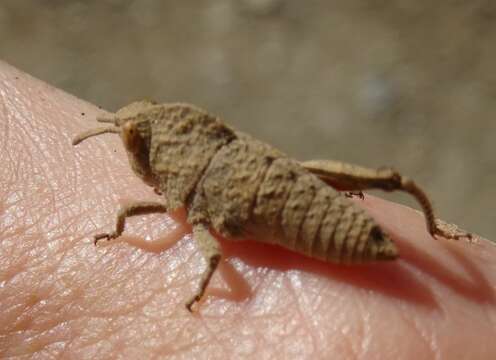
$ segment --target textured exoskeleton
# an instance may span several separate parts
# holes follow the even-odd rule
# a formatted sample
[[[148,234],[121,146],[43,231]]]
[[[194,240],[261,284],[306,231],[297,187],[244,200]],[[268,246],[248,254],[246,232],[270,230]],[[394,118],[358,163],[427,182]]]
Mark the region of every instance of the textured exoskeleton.
[[[144,101],[133,103],[118,111],[113,117],[97,119],[114,125],[88,131],[74,139],[74,145],[91,136],[110,132],[120,134],[133,170],[144,182],[163,194],[164,202],[137,202],[122,209],[118,212],[116,229],[113,233],[97,235],[94,240],[116,238],[123,232],[126,217],[138,214],[169,211],[185,207],[188,213],[188,221],[193,227],[193,234],[208,264],[198,291],[186,305],[190,311],[193,304],[201,298],[221,258],[221,252],[218,242],[208,229],[213,229],[230,239],[249,237],[275,243],[313,258],[340,263],[353,263],[397,259],[398,253],[393,242],[363,209],[328,184],[336,186],[343,190],[361,190],[374,187],[386,190],[403,190],[413,194],[420,202],[425,212],[429,233],[455,238],[461,235],[447,234],[436,225],[429,201],[422,191],[411,181],[390,170],[372,170],[330,161],[297,162],[274,148],[247,135],[234,130],[212,115],[194,106],[186,104],[156,104]]]

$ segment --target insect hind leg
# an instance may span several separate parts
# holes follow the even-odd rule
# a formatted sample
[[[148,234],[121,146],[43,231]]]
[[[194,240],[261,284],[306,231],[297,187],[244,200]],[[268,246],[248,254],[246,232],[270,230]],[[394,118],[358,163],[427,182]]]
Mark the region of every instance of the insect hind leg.
[[[371,169],[336,161],[328,160],[315,160],[303,162],[300,164],[328,184],[340,190],[352,191],[361,194],[361,190],[370,189],[380,189],[386,191],[393,191],[397,190],[406,192],[413,196],[421,206],[425,216],[427,229],[432,236],[441,236],[448,239],[458,239],[463,238],[472,239],[471,233],[459,232],[455,233],[446,229],[437,223],[431,203],[424,191],[412,180],[403,176],[393,169],[387,168],[375,169]]]

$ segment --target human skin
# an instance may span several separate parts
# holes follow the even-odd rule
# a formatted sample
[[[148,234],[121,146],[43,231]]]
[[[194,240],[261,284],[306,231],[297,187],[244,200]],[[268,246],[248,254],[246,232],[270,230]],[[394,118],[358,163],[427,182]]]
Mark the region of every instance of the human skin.
[[[240,242],[222,241],[224,260],[196,314],[190,314],[184,307],[185,302],[194,292],[206,265],[180,213],[174,214],[176,221],[164,214],[131,218],[123,237],[93,246],[93,234],[113,231],[116,211],[121,204],[135,200],[158,200],[159,196],[132,174],[118,136],[111,134],[93,138],[74,148],[70,140],[81,131],[95,126],[94,117],[103,111],[0,62],[0,357],[23,358],[147,358],[168,357],[172,358],[419,359],[490,359],[496,356],[496,252],[494,244],[480,238],[474,243],[433,239],[426,231],[423,217],[409,208],[369,196],[356,202],[371,213],[397,243],[401,258],[393,262],[354,266],[327,264],[279,248],[250,241]]]

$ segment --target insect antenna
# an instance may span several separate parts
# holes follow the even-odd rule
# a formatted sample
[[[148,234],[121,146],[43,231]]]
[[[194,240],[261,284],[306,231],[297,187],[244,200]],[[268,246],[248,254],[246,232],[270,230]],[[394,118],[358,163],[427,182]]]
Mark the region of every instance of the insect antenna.
[[[111,123],[115,125],[117,125],[116,122],[117,119],[115,118],[108,118],[102,117],[98,117],[95,119],[99,122],[104,123]]]
[[[119,127],[115,126],[110,126],[112,127],[101,127],[93,129],[91,129],[80,134],[75,137],[72,142],[73,145],[76,145],[90,137],[95,136],[106,133],[115,133],[119,134],[121,131]]]

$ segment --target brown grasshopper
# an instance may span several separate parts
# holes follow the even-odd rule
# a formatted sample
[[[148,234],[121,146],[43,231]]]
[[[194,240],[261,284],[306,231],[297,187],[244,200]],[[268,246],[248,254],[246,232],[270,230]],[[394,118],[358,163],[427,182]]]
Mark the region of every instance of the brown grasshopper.
[[[342,263],[354,263],[397,259],[399,253],[393,242],[367,213],[335,188],[361,193],[365,189],[378,188],[386,191],[401,190],[413,195],[422,207],[430,234],[456,239],[471,234],[456,234],[448,232],[436,224],[431,205],[425,193],[412,181],[390,169],[374,170],[329,160],[297,162],[276,149],[226,125],[218,118],[192,105],[184,104],[160,104],[144,101],[133,103],[121,109],[113,116],[96,120],[112,125],[83,132],[72,141],[74,145],[92,136],[107,133],[120,134],[133,171],[147,184],[164,195],[164,202],[137,202],[119,209],[115,232],[96,235],[94,240],[118,238],[124,230],[126,218],[133,215],[172,211],[181,208],[186,208],[195,239],[208,264],[196,293],[185,305],[192,312],[192,305],[201,299],[209,282],[221,259],[221,249],[217,240],[208,229],[213,229],[227,238],[236,239],[249,237],[277,244],[305,255],[327,261]]]

